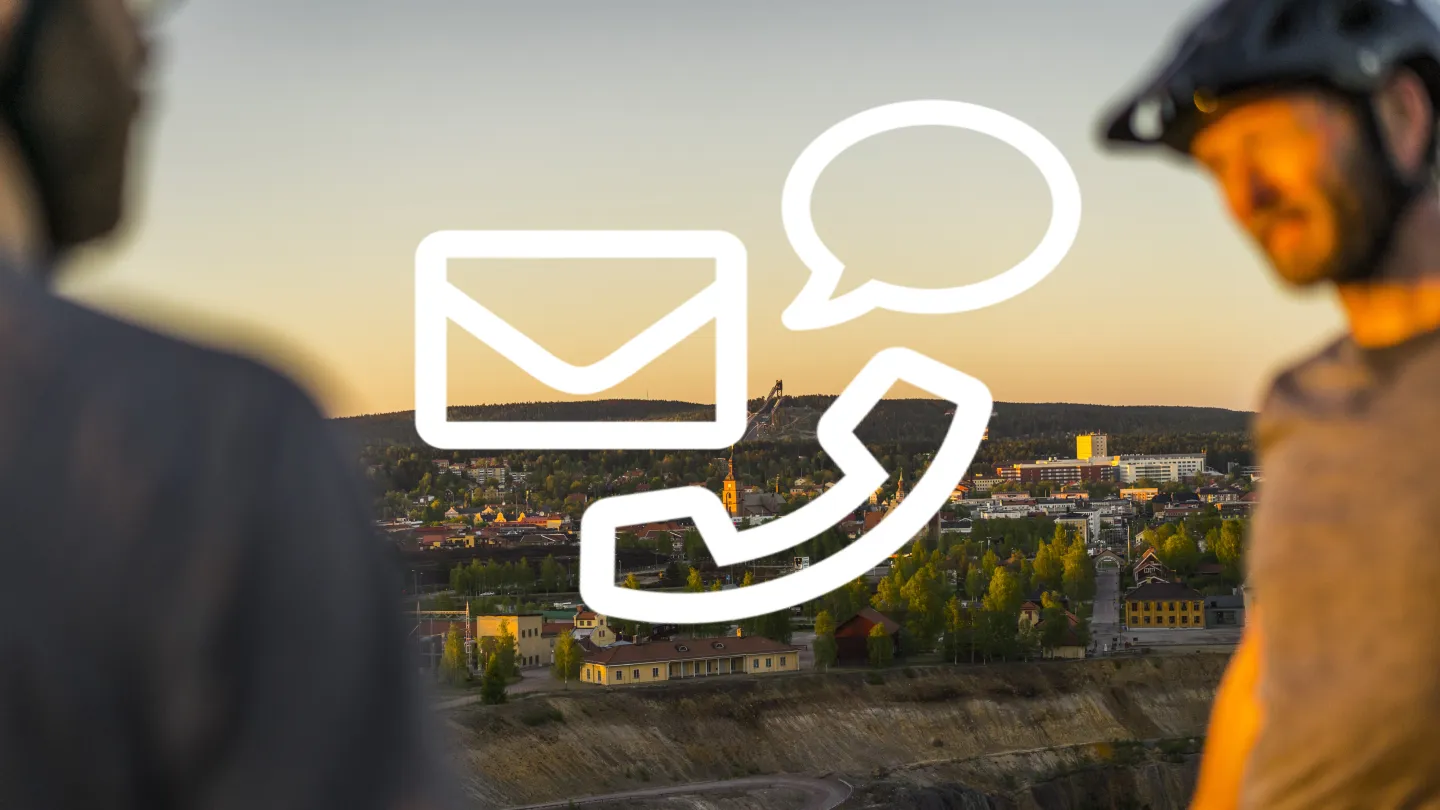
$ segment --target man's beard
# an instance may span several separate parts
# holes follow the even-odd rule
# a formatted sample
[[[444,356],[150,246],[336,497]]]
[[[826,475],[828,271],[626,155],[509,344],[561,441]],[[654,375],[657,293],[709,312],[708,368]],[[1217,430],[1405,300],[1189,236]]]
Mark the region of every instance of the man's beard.
[[[1377,277],[1391,253],[1400,220],[1418,197],[1423,184],[1406,183],[1385,161],[1376,138],[1372,135],[1369,142],[1350,151],[1345,163],[1324,191],[1335,219],[1336,238],[1335,248],[1328,259],[1319,267],[1309,283],[1328,281],[1339,284],[1359,282]]]

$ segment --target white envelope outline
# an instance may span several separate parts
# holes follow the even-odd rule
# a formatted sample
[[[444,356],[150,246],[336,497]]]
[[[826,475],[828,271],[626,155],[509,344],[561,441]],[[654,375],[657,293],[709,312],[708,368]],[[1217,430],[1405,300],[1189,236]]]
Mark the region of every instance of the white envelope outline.
[[[740,441],[747,422],[747,335],[746,250],[738,237],[723,231],[528,231],[468,230],[433,232],[417,246],[415,318],[416,429],[423,441],[439,449],[577,450],[628,449],[720,449]],[[584,367],[564,362],[448,281],[447,270],[450,259],[539,259],[706,259],[715,261],[715,281],[605,357]],[[453,422],[448,419],[448,323],[452,321],[544,384],[571,395],[592,394],[612,388],[712,321],[715,325],[715,420],[695,422]]]

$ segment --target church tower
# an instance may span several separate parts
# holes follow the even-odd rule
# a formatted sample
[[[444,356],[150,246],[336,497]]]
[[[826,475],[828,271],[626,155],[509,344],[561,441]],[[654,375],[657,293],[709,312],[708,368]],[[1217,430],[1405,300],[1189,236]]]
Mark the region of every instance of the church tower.
[[[733,466],[733,447],[728,466],[728,473],[723,483],[722,496],[722,502],[727,512],[733,517],[739,516],[740,512],[738,496],[738,484],[735,478]]]
[[[903,473],[901,471],[897,483],[897,489],[894,495],[889,502],[888,506],[892,509],[896,507],[905,497]]]

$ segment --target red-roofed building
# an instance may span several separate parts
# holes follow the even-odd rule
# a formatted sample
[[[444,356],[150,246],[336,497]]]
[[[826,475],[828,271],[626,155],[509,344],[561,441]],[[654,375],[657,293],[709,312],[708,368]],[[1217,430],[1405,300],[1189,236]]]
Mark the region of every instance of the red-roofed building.
[[[868,637],[871,630],[877,624],[884,626],[894,645],[894,654],[900,650],[899,635],[902,629],[899,623],[872,608],[867,607],[861,610],[853,617],[837,627],[834,635],[837,647],[837,663],[843,664],[852,663],[866,664],[869,660],[868,647]]]

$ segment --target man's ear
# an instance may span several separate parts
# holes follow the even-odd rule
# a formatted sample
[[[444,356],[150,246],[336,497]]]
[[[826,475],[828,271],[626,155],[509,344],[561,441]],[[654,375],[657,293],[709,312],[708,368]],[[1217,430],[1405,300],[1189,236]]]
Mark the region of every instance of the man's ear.
[[[1397,72],[1378,95],[1375,102],[1378,121],[1397,168],[1406,174],[1420,171],[1430,156],[1426,154],[1434,142],[1435,109],[1426,86],[1418,74],[1407,68]]]

